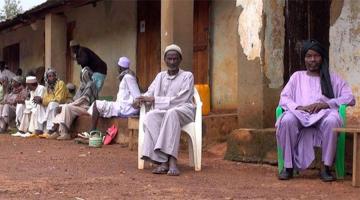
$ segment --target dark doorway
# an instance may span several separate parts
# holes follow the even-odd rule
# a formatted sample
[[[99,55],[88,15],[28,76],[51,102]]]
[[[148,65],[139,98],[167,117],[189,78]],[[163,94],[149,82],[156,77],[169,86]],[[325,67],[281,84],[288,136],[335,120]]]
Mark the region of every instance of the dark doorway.
[[[8,68],[8,69],[14,73],[16,73],[16,72],[19,67],[19,54],[20,56],[19,47],[19,43],[15,43],[17,44],[10,45],[3,48],[3,59],[6,63],[6,65]]]
[[[156,75],[161,69],[161,23],[161,4],[160,0],[139,0],[137,4],[137,9],[138,17],[137,24],[138,28],[137,33],[137,63],[136,70],[137,76],[139,80],[139,87],[144,92],[154,79]]]
[[[210,0],[194,0],[194,10],[193,33],[193,40],[194,44],[193,49],[193,68],[194,80],[196,84],[209,84],[209,28],[210,6]]]
[[[303,41],[309,39],[315,39],[322,43],[328,52],[329,44],[330,11],[331,0],[286,0],[285,5],[285,38],[284,61],[284,84],[286,84],[290,77],[295,71],[304,70],[306,69],[304,63],[304,58],[301,52]]]
[[[73,73],[73,66],[74,60],[72,55],[71,54],[71,50],[69,44],[70,42],[73,38],[73,34],[75,27],[76,24],[75,21],[73,21],[67,23],[66,44],[66,74],[65,81],[68,82],[72,82],[73,78],[72,71]]]

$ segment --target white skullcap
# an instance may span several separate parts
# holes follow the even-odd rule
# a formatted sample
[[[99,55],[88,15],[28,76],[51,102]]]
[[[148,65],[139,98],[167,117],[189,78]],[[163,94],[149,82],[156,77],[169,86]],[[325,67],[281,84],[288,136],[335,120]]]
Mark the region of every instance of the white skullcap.
[[[75,85],[71,83],[67,83],[67,86],[66,84],[67,89],[71,90],[75,90],[76,88],[76,86]]]
[[[118,62],[118,66],[124,68],[129,68],[130,66],[130,60],[126,57],[120,57]]]
[[[37,80],[35,76],[27,76],[26,79],[26,83],[32,84],[33,83],[37,83]]]
[[[170,45],[165,48],[164,54],[165,56],[168,51],[173,51],[171,50],[176,51],[182,56],[182,52],[180,47],[178,45],[172,44]]]
[[[71,46],[69,47],[77,46],[80,44],[76,41],[75,40],[71,40],[69,45]]]

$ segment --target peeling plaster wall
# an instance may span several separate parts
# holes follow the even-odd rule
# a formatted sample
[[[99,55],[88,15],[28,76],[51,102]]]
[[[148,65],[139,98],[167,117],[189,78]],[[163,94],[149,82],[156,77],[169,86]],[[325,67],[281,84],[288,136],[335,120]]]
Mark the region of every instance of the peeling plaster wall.
[[[237,45],[239,42],[237,31],[237,22],[240,11],[240,9],[235,6],[235,0],[230,0],[226,1],[220,0],[213,0],[211,14],[212,12],[211,27],[211,37],[213,42],[210,54],[211,56],[210,64],[212,84],[211,85],[211,100],[212,110],[220,110],[237,109],[237,93],[238,63],[237,54],[238,56]]]
[[[238,50],[238,121],[239,127],[246,128],[263,128],[264,110],[264,78],[262,48],[262,41],[264,32],[263,25],[263,15],[262,1],[244,0],[237,0],[237,7],[242,8],[238,23],[238,33],[239,41],[237,46]]]
[[[284,14],[285,0],[265,0],[264,3],[265,20],[266,24],[265,30],[264,51],[264,66],[265,74],[268,80],[267,84],[269,88],[281,88],[283,84],[284,58],[285,19]]]
[[[242,47],[245,54],[249,60],[253,60],[260,57],[262,43],[259,37],[260,32],[263,24],[262,23],[263,1],[261,0],[253,1],[255,0],[237,0],[236,6],[242,6],[243,10],[240,15],[239,18],[238,34],[241,35],[240,39],[240,43]]]
[[[329,51],[330,57],[330,68],[346,80],[351,86],[357,102],[357,105],[353,108],[348,109],[349,117],[348,115],[349,124],[360,124],[360,51],[360,5],[358,0],[348,0],[332,5],[330,35],[330,47]],[[338,14],[340,9],[342,14]]]
[[[237,4],[242,10],[238,22],[238,36],[239,38],[238,53],[238,117],[239,127],[246,128],[265,128],[274,126],[274,112],[279,99],[279,94],[282,88],[283,78],[283,74],[284,38],[285,34],[284,21],[285,23],[284,12],[285,0],[237,0]]]
[[[136,69],[136,62],[137,20],[137,12],[136,1],[102,1],[97,3],[96,7],[89,5],[74,9],[72,9],[65,13],[68,22],[76,21],[74,33],[74,39],[78,41],[80,44],[90,48],[102,58],[107,63],[108,69],[107,76],[105,80],[100,96],[110,95],[116,98],[119,82],[117,78],[118,73],[116,67],[117,59],[121,56],[127,56],[131,61],[131,69],[135,71]],[[79,85],[79,78],[80,67],[74,61],[73,78],[73,82]]]
[[[19,43],[19,48],[20,58],[19,67],[23,69],[23,74],[26,74],[29,70],[34,69],[40,66],[44,66],[44,49],[45,45],[44,34],[44,20],[39,20],[34,24],[34,28],[36,25],[36,30],[33,30],[30,25],[26,26],[13,30],[8,31],[4,31],[0,33],[0,60],[4,59],[3,58],[3,48],[9,45]]]
[[[263,63],[264,73],[264,118],[263,126],[267,128],[268,127],[273,127],[275,119],[274,115],[274,111],[279,102],[279,98],[283,83],[284,58],[285,28],[285,19],[284,14],[285,0],[264,0],[264,19],[265,23],[264,32],[264,41],[263,45],[264,47],[263,51],[264,61]]]

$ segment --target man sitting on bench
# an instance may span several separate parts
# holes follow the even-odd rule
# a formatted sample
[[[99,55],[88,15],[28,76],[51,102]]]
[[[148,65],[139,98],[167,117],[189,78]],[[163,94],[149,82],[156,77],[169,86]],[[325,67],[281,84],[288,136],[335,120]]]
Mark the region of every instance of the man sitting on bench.
[[[276,123],[277,130],[276,132],[277,142],[283,153],[284,159],[284,168],[279,175],[279,180],[287,180],[293,177],[293,169],[298,169],[303,170],[309,167],[314,159],[314,146],[322,148],[322,158],[323,166],[319,177],[324,181],[333,181],[334,179],[330,171],[335,156],[337,140],[337,134],[333,132],[333,128],[341,127],[342,122],[338,113],[338,108],[341,104],[354,105],[355,101],[350,88],[347,83],[334,73],[329,73],[328,58],[326,51],[319,42],[312,40],[304,42],[303,53],[307,71],[298,71],[293,74],[281,93],[279,105],[285,110],[284,114],[280,117]]]
[[[139,111],[139,109],[132,107],[132,105],[135,99],[140,96],[140,91],[138,85],[136,76],[134,72],[130,68],[130,60],[125,57],[121,57],[118,62],[118,66],[119,78],[120,82],[118,91],[116,101],[96,100],[91,106],[88,110],[88,112],[92,117],[92,124],[91,131],[96,129],[99,116],[100,117],[108,118],[115,117],[127,117],[137,115]]]

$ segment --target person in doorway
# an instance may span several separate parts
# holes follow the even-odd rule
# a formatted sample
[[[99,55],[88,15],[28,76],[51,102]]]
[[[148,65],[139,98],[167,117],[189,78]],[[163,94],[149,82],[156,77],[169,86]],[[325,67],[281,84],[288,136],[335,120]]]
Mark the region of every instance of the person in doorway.
[[[334,160],[336,150],[337,138],[337,134],[333,132],[334,128],[341,127],[342,122],[338,113],[338,108],[341,104],[354,105],[355,101],[354,97],[348,84],[337,75],[329,72],[328,59],[326,51],[318,41],[310,40],[304,43],[303,50],[305,65],[307,70],[295,72],[291,77],[289,81],[281,92],[279,105],[283,108],[285,112],[276,122],[276,134],[277,142],[283,153],[284,159],[284,168],[279,175],[279,180],[287,180],[293,177],[293,169],[303,170],[309,167],[314,159],[314,146],[321,147],[322,151],[322,160],[323,166],[319,177],[324,181],[331,181],[335,180],[330,170]],[[313,127],[311,130],[307,127]]]
[[[6,68],[6,62],[4,61],[0,61],[0,76],[5,76],[9,79],[7,80],[12,80],[12,78],[16,76],[14,73],[7,69]]]
[[[98,91],[99,92],[100,92],[107,74],[107,66],[105,62],[96,54],[93,51],[86,47],[82,46],[77,42],[75,40],[71,40],[70,43],[70,47],[76,59],[78,64],[83,68],[85,67],[89,67],[93,72],[92,80],[94,81],[97,87]]]
[[[142,159],[151,161],[160,165],[152,171],[155,174],[166,174],[172,176],[179,176],[180,172],[177,166],[177,162],[181,130],[181,127],[193,121],[195,116],[195,104],[193,103],[194,85],[194,78],[192,73],[179,68],[182,58],[182,52],[179,46],[173,44],[166,47],[164,54],[164,60],[168,69],[157,74],[156,78],[151,84],[145,94],[136,99],[133,106],[138,107],[143,103],[153,105],[154,109],[146,113],[144,124],[144,142],[143,146]]]
[[[92,127],[89,131],[96,130],[97,126],[98,118],[101,117],[107,118],[116,117],[127,117],[137,115],[139,111],[138,109],[131,107],[135,99],[140,96],[140,91],[138,85],[136,76],[134,72],[130,68],[130,60],[126,57],[120,57],[118,63],[117,62],[120,82],[116,100],[117,101],[96,100],[91,106],[88,110],[88,112],[92,117]]]

